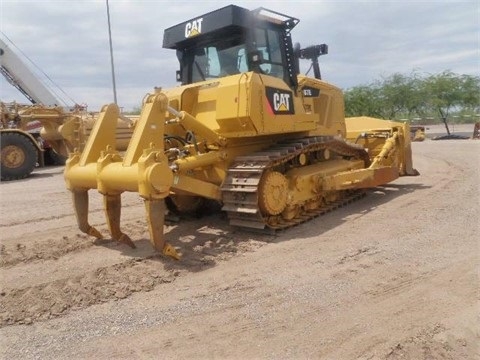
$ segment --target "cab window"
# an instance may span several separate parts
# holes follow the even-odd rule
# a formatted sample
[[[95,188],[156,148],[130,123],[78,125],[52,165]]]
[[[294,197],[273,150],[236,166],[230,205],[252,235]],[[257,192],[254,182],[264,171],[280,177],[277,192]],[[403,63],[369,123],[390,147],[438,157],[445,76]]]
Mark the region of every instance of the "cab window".
[[[259,67],[262,72],[266,74],[280,78],[283,78],[284,72],[280,42],[280,34],[274,30],[268,29],[255,29],[255,48],[261,53],[263,60]]]
[[[207,47],[196,49],[193,59],[192,70],[192,81],[195,82],[237,74],[248,71],[248,66],[245,54],[245,44],[234,45],[227,43],[220,43],[218,44],[214,44]]]

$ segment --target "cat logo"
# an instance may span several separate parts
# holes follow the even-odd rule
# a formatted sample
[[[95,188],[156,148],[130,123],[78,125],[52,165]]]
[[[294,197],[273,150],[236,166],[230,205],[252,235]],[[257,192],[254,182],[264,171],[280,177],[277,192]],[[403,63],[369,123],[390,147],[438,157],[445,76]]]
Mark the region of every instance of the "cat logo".
[[[293,114],[294,112],[293,100],[292,96],[293,96],[292,92],[281,89],[266,87],[266,93],[268,101],[268,109],[271,114],[279,115],[280,114]]]
[[[203,18],[198,18],[200,19],[197,19],[187,23],[185,27],[185,38],[188,38],[196,36],[200,34],[201,34],[202,30],[201,31],[202,26]]]
[[[279,93],[275,93],[273,97],[274,107],[275,111],[288,111],[289,109],[289,101],[291,94]]]

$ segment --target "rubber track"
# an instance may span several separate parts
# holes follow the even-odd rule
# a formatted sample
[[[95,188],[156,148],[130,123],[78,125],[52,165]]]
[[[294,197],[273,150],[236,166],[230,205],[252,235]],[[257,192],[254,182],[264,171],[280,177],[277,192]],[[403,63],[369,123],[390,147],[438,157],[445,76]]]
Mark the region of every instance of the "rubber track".
[[[362,147],[329,137],[323,136],[317,136],[290,140],[276,144],[265,150],[259,151],[246,156],[240,156],[235,159],[228,171],[227,176],[221,188],[224,207],[221,209],[227,212],[231,225],[245,228],[262,230],[267,227],[274,230],[287,228],[304,222],[349,203],[365,195],[365,190],[346,190],[338,192],[338,197],[335,201],[325,204],[318,208],[302,211],[294,218],[289,220],[283,219],[281,215],[265,218],[258,207],[258,187],[263,173],[269,169],[281,167],[301,154],[306,154],[327,149],[341,156],[351,157],[364,160],[366,168],[370,163],[368,155]]]

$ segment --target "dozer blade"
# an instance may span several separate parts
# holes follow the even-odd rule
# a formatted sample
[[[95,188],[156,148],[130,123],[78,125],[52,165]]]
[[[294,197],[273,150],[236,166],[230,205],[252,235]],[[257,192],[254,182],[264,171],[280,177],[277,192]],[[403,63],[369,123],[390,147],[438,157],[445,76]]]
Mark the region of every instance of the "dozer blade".
[[[398,176],[416,176],[420,174],[413,166],[412,152],[410,136],[410,129],[409,124],[401,122],[374,118],[363,116],[361,117],[355,117],[345,118],[347,133],[347,140],[361,145],[368,149],[368,152],[372,158],[372,163],[369,169],[378,169],[382,167],[395,167],[398,171]]]
[[[164,125],[168,102],[166,95],[160,92],[145,98],[140,118],[136,124],[133,134],[123,157],[115,149],[115,132],[119,114],[118,105],[112,104],[104,107],[95,125],[82,153],[75,152],[70,155],[65,168],[65,179],[68,189],[72,191],[75,212],[80,230],[98,238],[102,238],[101,234],[88,223],[88,189],[97,189],[103,196],[107,224],[112,238],[133,248],[134,244],[130,237],[120,230],[121,194],[125,191],[138,192],[145,201],[152,245],[159,251],[175,259],[179,259],[179,256],[173,247],[165,241],[163,231],[165,211],[163,199],[168,196],[173,180],[173,175],[164,152]]]

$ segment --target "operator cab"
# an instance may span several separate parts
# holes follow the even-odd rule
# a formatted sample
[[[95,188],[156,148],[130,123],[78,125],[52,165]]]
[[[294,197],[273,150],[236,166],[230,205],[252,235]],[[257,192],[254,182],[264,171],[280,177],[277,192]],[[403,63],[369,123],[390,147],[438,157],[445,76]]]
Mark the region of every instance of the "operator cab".
[[[177,79],[183,85],[251,71],[276,77],[282,79],[292,88],[297,87],[297,80],[298,66],[295,59],[290,32],[300,20],[263,8],[251,11],[234,5],[230,5],[220,9],[169,28],[165,30],[163,48],[176,49],[178,59],[180,63],[180,69],[177,73]]]

